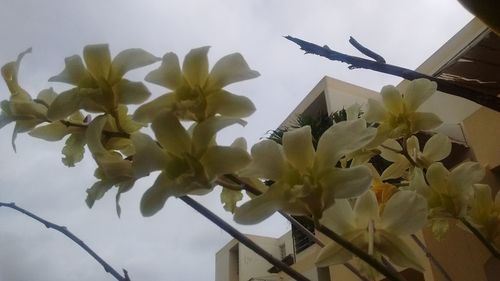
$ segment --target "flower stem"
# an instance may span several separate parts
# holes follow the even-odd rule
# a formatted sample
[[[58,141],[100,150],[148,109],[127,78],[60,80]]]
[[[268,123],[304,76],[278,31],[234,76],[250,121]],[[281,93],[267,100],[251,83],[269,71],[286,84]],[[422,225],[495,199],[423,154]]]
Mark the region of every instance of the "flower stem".
[[[58,231],[66,236],[77,244],[82,248],[98,262],[104,267],[104,270],[120,281],[130,281],[130,278],[128,277],[128,273],[124,268],[124,277],[122,276],[114,269],[100,257],[88,246],[80,239],[68,230],[66,227],[54,224],[18,206],[14,203],[6,203],[0,202],[0,207],[7,207],[13,209],[30,217],[35,220],[36,220],[45,225],[45,227],[54,229],[54,230]]]
[[[180,197],[180,199],[187,204],[211,221],[241,243],[252,250],[256,253],[262,257],[274,266],[280,269],[296,280],[301,281],[311,281],[281,261],[277,259],[270,254],[255,243],[246,236],[224,221],[209,210],[196,201],[191,198],[187,196]]]
[[[420,239],[414,234],[410,235],[415,242],[422,250],[430,261],[439,271],[447,281],[452,281],[451,277],[444,268],[439,262],[426,247]]]
[[[464,218],[462,217],[461,216],[460,220],[480,241],[490,252],[495,258],[500,259],[500,252],[494,247],[492,243],[485,238],[478,229],[477,229],[469,222]]]

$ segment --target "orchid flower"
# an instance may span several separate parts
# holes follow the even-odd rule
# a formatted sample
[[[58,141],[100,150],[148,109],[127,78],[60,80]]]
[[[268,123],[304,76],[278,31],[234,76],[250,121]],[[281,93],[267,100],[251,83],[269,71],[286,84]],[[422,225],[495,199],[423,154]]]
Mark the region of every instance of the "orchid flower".
[[[379,259],[384,256],[397,265],[403,267],[410,267],[423,272],[423,266],[413,253],[411,248],[403,241],[402,237],[413,234],[418,231],[425,225],[427,216],[427,204],[423,197],[412,191],[400,191],[391,196],[381,211],[374,192],[368,191],[358,198],[353,208],[348,200],[339,200],[325,212],[320,222],[341,235],[347,240],[359,248],[364,250],[369,254]],[[335,264],[341,264],[350,260],[354,257],[352,253],[333,241],[320,250],[315,262],[317,267],[323,267]]]
[[[446,158],[451,153],[451,142],[447,136],[438,133],[432,136],[425,144],[423,151],[420,150],[420,146],[417,136],[412,136],[407,139],[406,146],[408,154],[414,162],[421,168],[428,168],[432,163],[440,161]],[[407,170],[413,167],[409,160],[402,154],[396,151],[402,152],[402,147],[398,142],[392,139],[388,139],[381,145],[381,157],[393,163],[382,173],[381,177],[383,180],[392,179],[396,179],[402,177]]]
[[[227,85],[237,82],[259,77],[258,71],[251,70],[241,54],[233,53],[222,58],[215,64],[210,72],[207,55],[209,47],[201,47],[190,51],[185,58],[181,69],[177,55],[173,53],[167,53],[163,58],[161,66],[147,75],[145,80],[173,91],[159,97],[154,100],[139,107],[133,117],[140,122],[151,122],[160,111],[167,109],[173,112],[182,120],[190,120],[200,122],[216,114],[228,117],[241,118],[251,115],[255,110],[253,103],[247,97],[235,95],[223,89]]]
[[[129,71],[152,64],[160,59],[141,49],[128,49],[121,52],[112,59],[107,43],[98,45],[89,45],[84,48],[83,53],[84,65],[80,56],[74,55],[65,59],[65,69],[59,74],[49,79],[49,81],[63,82],[76,87],[59,94],[49,108],[48,113],[49,119],[54,120],[63,119],[80,109],[92,112],[107,113],[113,115],[120,125],[117,111],[119,105],[143,103],[151,94],[142,82],[133,82],[122,77]]]
[[[234,173],[243,168],[250,162],[250,157],[245,149],[241,148],[239,139],[230,146],[220,146],[215,143],[215,134],[223,128],[237,123],[244,124],[243,120],[220,117],[212,117],[194,125],[191,132],[185,129],[174,114],[165,110],[152,121],[152,128],[160,146],[151,139],[143,139],[142,145],[148,148],[143,151],[150,151],[146,154],[141,154],[143,165],[149,165],[149,170],[161,170],[160,174],[154,183],[145,193],[141,201],[141,211],[144,216],[151,216],[160,210],[164,205],[167,199],[172,196],[178,197],[190,194],[204,194],[210,192],[216,184],[217,177],[226,174]],[[164,159],[158,157],[154,160],[147,161],[150,154],[164,155]]]
[[[474,187],[474,196],[471,202],[471,207],[468,216],[473,224],[476,225],[479,230],[485,237],[491,241],[495,241],[496,238],[500,236],[500,192],[497,192],[495,198],[493,198],[490,186],[483,184],[476,184]]]
[[[433,113],[429,113],[417,112],[417,110],[428,98],[434,94],[437,88],[437,84],[426,79],[417,79],[410,82],[403,96],[396,87],[390,85],[383,87],[381,93],[383,105],[379,102],[373,99],[369,99],[367,110],[363,117],[368,122],[375,122],[379,124],[377,135],[370,145],[374,147],[377,146],[387,138],[396,139],[402,137],[408,138],[413,134],[422,130],[428,130],[438,127],[442,122],[438,116]]]
[[[365,166],[359,166],[351,168],[337,168],[336,163],[344,156],[366,145],[375,136],[375,129],[366,127],[365,120],[359,119],[358,120],[339,122],[328,129],[321,137],[315,151],[313,145],[310,126],[306,126],[284,133],[282,145],[270,140],[261,141],[252,147],[252,163],[239,174],[243,176],[248,176],[275,181],[263,194],[245,203],[236,210],[234,218],[236,222],[244,224],[252,224],[257,223],[272,215],[275,211],[282,210],[293,215],[310,215],[316,220],[320,219],[324,210],[333,204],[336,198],[349,198],[358,196],[369,188],[371,181],[371,175],[369,169]]]

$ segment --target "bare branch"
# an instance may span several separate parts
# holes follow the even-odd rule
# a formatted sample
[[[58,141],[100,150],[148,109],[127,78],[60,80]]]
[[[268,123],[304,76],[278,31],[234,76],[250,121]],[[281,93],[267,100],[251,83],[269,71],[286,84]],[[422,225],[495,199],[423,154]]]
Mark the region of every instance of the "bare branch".
[[[104,267],[104,270],[120,281],[130,281],[127,270],[123,269],[125,277],[123,277],[114,269],[99,256],[88,246],[80,239],[71,232],[64,226],[61,226],[50,222],[18,206],[14,203],[6,203],[0,202],[0,207],[5,207],[13,209],[30,217],[35,220],[36,220],[45,225],[45,227],[54,229],[54,230],[58,231],[66,236],[77,244],[82,248],[98,262]]]
[[[381,56],[369,49],[360,44],[360,43],[351,36],[349,40],[349,43],[354,46],[357,50],[369,57],[380,63],[386,63],[386,60]]]
[[[306,54],[315,54],[327,58],[331,60],[343,62],[348,64],[353,68],[362,68],[376,71],[401,77],[408,80],[414,80],[420,78],[425,78],[430,80],[436,82],[440,91],[467,99],[494,110],[498,112],[500,109],[500,98],[470,89],[450,82],[442,79],[437,78],[404,68],[397,66],[357,57],[344,54],[291,36],[285,36],[285,38],[299,45]]]

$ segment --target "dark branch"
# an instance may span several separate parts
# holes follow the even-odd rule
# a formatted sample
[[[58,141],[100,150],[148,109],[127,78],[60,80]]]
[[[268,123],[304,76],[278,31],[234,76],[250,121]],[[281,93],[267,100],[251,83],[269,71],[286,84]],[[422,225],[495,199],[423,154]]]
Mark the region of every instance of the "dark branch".
[[[453,281],[451,277],[444,268],[439,262],[426,247],[415,234],[410,235],[415,242],[422,250],[430,261],[439,271],[447,281]]]
[[[350,37],[349,42],[352,45],[359,51],[365,55],[371,58],[380,63],[386,63],[386,60],[381,56],[369,49],[365,47],[358,42],[352,37]]]
[[[460,220],[479,240],[489,251],[495,258],[500,259],[500,253],[491,242],[486,239],[478,229],[477,229],[469,222],[464,218],[460,218]]]
[[[66,227],[55,224],[48,221],[22,208],[15,205],[15,203],[6,203],[0,202],[0,207],[7,207],[13,209],[30,217],[35,220],[36,220],[45,225],[45,227],[54,229],[54,230],[58,231],[66,236],[77,244],[82,248],[98,262],[104,267],[104,270],[120,281],[130,281],[127,270],[123,270],[125,277],[123,277],[114,269],[100,257],[80,239],[67,229]]]
[[[274,266],[278,268],[283,271],[296,280],[303,281],[310,281],[308,279],[278,259],[274,257],[251,240],[246,236],[237,230],[217,216],[209,210],[191,198],[187,196],[181,196],[180,199],[225,231],[240,242],[262,257]]]
[[[362,68],[376,71],[401,77],[408,80],[414,80],[420,78],[425,78],[430,80],[436,82],[440,91],[467,99],[494,110],[498,112],[500,109],[500,98],[498,97],[479,92],[469,88],[463,87],[445,80],[437,78],[404,68],[397,66],[383,63],[358,57],[347,55],[291,36],[285,36],[285,38],[299,45],[306,54],[315,54],[327,58],[331,60],[343,62],[348,64],[354,68]]]

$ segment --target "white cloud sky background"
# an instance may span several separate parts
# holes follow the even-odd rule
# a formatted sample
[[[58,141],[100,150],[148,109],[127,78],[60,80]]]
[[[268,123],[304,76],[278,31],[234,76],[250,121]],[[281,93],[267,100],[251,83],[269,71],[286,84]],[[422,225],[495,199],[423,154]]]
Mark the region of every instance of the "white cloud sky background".
[[[323,76],[327,75],[376,90],[387,84],[397,84],[401,79],[365,70],[348,70],[347,65],[311,55],[303,55],[298,46],[281,36],[292,35],[343,52],[359,55],[347,42],[350,36],[384,56],[388,63],[415,68],[469,21],[473,17],[454,0],[439,0],[403,1],[399,0],[315,1],[282,0],[132,1],[0,0],[0,65],[16,59],[17,54],[29,47],[33,47],[33,53],[24,58],[20,72],[21,85],[33,95],[48,87],[63,91],[64,85],[46,82],[48,78],[63,70],[65,57],[80,53],[86,44],[109,43],[113,55],[126,48],[140,47],[158,56],[170,51],[176,52],[181,58],[192,48],[208,45],[212,46],[209,55],[211,66],[222,56],[234,52],[241,52],[251,67],[261,73],[261,77],[228,87],[235,93],[250,96],[258,109],[245,128],[230,128],[223,132],[222,142],[228,142],[243,134],[251,145],[283,120]],[[0,202],[14,202],[48,220],[66,226],[96,251],[116,269],[126,268],[133,280],[214,280],[215,254],[231,238],[179,200],[169,199],[164,209],[152,218],[142,218],[139,211],[140,197],[154,180],[155,176],[140,180],[132,191],[122,195],[122,219],[116,217],[113,190],[89,209],[84,205],[85,191],[94,182],[93,173],[95,166],[89,154],[74,168],[66,168],[60,161],[63,142],[49,143],[20,134],[17,141],[18,152],[14,153],[10,144],[13,126],[9,125],[0,130]],[[5,208],[0,208],[0,281],[116,280],[101,268],[99,264],[67,238],[21,214]],[[237,227],[244,232],[277,237],[289,229],[288,223],[275,216],[262,224],[252,227]],[[232,220],[219,203],[219,189],[210,195],[197,199],[228,221]],[[130,73],[129,77],[139,79],[158,65]],[[8,99],[9,92],[4,84],[0,83],[0,99]],[[164,93],[163,89],[147,84],[155,96]]]

